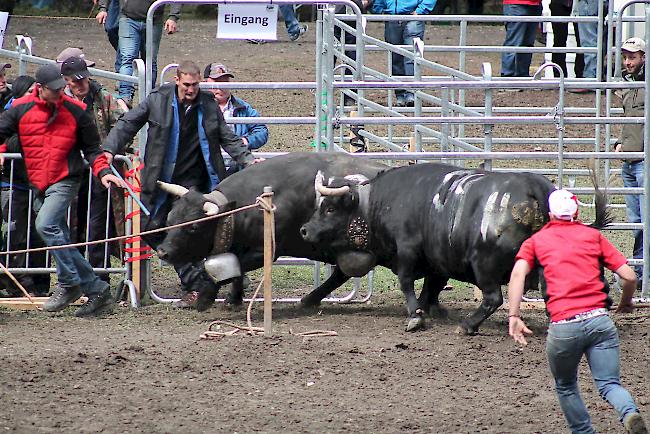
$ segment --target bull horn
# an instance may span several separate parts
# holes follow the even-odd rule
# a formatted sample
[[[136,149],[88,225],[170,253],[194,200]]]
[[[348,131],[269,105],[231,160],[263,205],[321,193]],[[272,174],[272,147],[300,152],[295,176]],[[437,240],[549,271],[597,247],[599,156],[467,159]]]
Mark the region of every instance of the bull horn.
[[[186,188],[179,185],[175,184],[168,183],[161,181],[158,180],[157,183],[162,190],[168,193],[181,197],[186,194],[189,190]]]
[[[316,176],[315,181],[315,188],[318,193],[324,196],[341,196],[348,193],[351,187],[347,186],[337,187],[338,188],[327,187],[323,185],[323,177]]]
[[[205,202],[203,206],[203,210],[204,210],[207,216],[211,216],[216,215],[219,213],[219,206],[216,204],[212,202]]]

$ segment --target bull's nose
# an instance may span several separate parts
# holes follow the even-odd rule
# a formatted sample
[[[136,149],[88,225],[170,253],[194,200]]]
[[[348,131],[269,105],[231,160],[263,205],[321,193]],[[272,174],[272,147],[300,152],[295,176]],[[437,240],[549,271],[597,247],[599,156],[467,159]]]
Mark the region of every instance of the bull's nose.
[[[300,229],[300,233],[303,238],[306,238],[308,233],[306,228],[304,227],[306,226],[302,226]]]
[[[160,259],[165,260],[167,257],[168,253],[162,248],[158,248],[157,250],[157,254]]]

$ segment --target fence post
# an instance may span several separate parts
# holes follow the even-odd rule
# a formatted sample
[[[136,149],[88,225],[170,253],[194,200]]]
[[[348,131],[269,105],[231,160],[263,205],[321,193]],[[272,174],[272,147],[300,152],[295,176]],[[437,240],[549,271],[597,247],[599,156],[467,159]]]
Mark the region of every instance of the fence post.
[[[263,210],[264,214],[264,305],[264,336],[272,336],[272,267],[274,259],[274,241],[273,237],[274,225],[274,217],[272,207],[272,202],[273,192],[271,186],[265,186],[262,199],[265,205]]]

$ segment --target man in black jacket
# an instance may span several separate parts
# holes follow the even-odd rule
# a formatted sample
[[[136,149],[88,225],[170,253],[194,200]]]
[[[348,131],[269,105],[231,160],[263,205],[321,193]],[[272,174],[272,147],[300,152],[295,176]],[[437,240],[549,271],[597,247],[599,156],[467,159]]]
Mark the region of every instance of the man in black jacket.
[[[247,166],[255,161],[249,150],[227,125],[211,93],[199,90],[201,71],[193,61],[183,61],[178,68],[174,83],[168,83],[153,91],[144,101],[120,118],[110,132],[103,145],[104,150],[113,155],[120,152],[145,124],[149,125],[147,142],[141,153],[145,164],[141,174],[141,200],[151,213],[143,225],[146,231],[164,226],[174,199],[158,188],[157,180],[174,183],[189,189],[193,187],[205,193],[211,192],[226,175],[226,170],[221,153],[222,148],[240,165]],[[186,264],[175,268],[184,287],[189,293],[187,300],[190,304],[196,301],[199,289],[207,285],[215,285],[200,264]],[[164,238],[164,232],[146,237],[147,243],[155,249]]]
[[[145,55],[146,29],[146,18],[148,10],[155,0],[120,0],[120,6],[118,50],[116,62],[121,64],[116,72],[127,75],[132,75],[132,65],[134,59],[139,58],[140,54]],[[153,32],[153,47],[152,58],[153,84],[156,80],[157,70],[157,56],[163,29],[168,34],[174,34],[177,30],[176,23],[180,15],[180,4],[172,4],[168,17],[163,24],[164,7],[158,8],[154,15]],[[135,87],[133,83],[127,82],[119,82],[119,97],[130,107],[132,103]],[[105,24],[107,16],[107,10],[110,3],[119,0],[99,0],[99,12],[95,19],[101,24]]]

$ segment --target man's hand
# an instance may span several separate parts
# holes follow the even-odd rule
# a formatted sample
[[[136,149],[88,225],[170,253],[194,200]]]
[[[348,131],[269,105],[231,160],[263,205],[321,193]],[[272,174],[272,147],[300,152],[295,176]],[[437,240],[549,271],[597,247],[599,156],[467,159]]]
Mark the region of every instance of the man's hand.
[[[246,139],[246,137],[242,137],[241,139],[243,143],[247,148],[249,144],[247,137]]]
[[[631,313],[633,312],[635,307],[633,302],[631,299],[627,301],[621,300],[618,305],[615,311],[617,313]]]
[[[265,159],[263,158],[255,158],[252,162],[251,164],[255,164],[265,161]]]
[[[100,25],[104,25],[106,21],[107,16],[107,12],[105,11],[99,11],[96,16],[96,20]]]
[[[615,152],[621,152],[622,148],[622,143],[616,143],[614,149]]]
[[[0,154],[0,166],[3,166],[4,164],[5,159],[4,154]]]
[[[125,184],[121,179],[116,176],[112,174],[105,174],[101,179],[101,181],[104,186],[104,187],[109,188],[110,184],[112,184],[118,187],[125,188],[127,188]]]
[[[165,22],[164,27],[164,29],[167,34],[172,34],[177,32],[177,25],[176,21],[169,19]]]
[[[114,158],[113,154],[107,151],[104,151],[104,154],[107,160],[107,163],[110,165],[112,162]]]
[[[528,328],[520,317],[511,316],[509,319],[509,335],[518,343],[526,347],[527,343],[525,336],[526,335],[530,336],[534,333]]]

